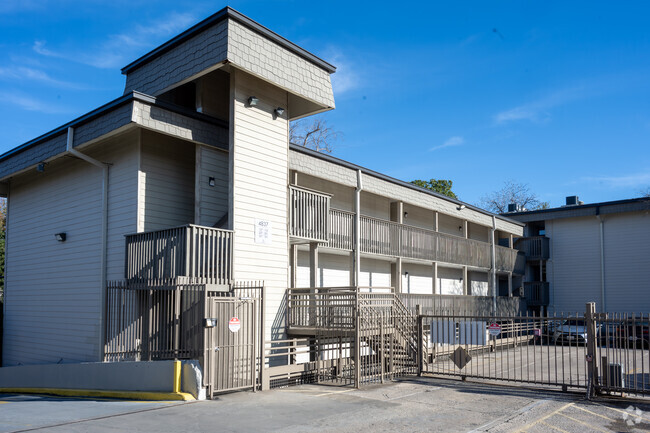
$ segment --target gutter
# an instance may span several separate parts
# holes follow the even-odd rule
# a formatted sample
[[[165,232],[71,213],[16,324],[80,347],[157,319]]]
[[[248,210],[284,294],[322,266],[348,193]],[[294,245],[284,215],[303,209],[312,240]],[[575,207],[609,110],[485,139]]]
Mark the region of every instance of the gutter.
[[[100,329],[99,360],[103,360],[104,342],[105,303],[107,286],[107,241],[108,219],[108,192],[109,170],[109,164],[101,162],[73,148],[74,136],[74,127],[68,127],[67,132],[67,138],[66,153],[74,156],[94,165],[102,170],[102,227],[101,256],[101,309],[102,313],[100,317]]]
[[[360,210],[361,212],[360,206],[361,202],[360,200],[361,192],[363,189],[362,178],[362,174],[361,170],[357,170],[357,186],[355,190],[355,216],[354,225],[355,229],[354,260],[354,264],[355,286],[358,286],[360,281]]]

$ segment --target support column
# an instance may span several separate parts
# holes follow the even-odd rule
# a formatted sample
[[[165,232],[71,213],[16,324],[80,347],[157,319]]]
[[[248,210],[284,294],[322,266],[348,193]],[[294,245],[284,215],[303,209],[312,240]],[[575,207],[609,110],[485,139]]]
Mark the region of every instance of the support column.
[[[291,259],[290,266],[290,288],[297,288],[297,275],[298,253],[298,245],[294,244],[290,246],[290,261]]]
[[[468,288],[468,270],[467,266],[463,266],[463,293],[464,295],[468,295],[470,294]]]
[[[496,224],[496,218],[494,214],[492,217],[492,228],[490,233],[491,253],[491,272],[493,307],[493,314],[496,315],[497,313],[497,292],[496,269],[496,244],[495,240]]]
[[[514,238],[512,234],[509,234],[509,248],[513,249],[514,247]]]
[[[391,276],[392,284],[394,288],[396,293],[403,293],[402,280],[402,257],[396,257],[395,263],[391,264]]]
[[[439,213],[436,211],[434,211],[433,222],[433,230],[437,232],[438,230],[439,232]]]
[[[318,243],[313,241],[310,245],[310,287],[314,288],[319,287],[319,278],[318,271],[319,273],[318,254]]]
[[[513,281],[512,272],[509,272],[508,275],[508,296],[511,297],[513,296]]]
[[[432,293],[437,295],[439,290],[438,285],[437,277],[438,271],[438,266],[437,262],[433,262],[432,287]]]
[[[467,220],[463,220],[462,231],[463,229],[463,237],[467,239],[468,237],[468,222]]]
[[[349,275],[349,283],[350,287],[352,287],[356,286],[356,279],[355,258],[355,252],[353,249],[349,254],[350,265],[349,270],[350,268]]]

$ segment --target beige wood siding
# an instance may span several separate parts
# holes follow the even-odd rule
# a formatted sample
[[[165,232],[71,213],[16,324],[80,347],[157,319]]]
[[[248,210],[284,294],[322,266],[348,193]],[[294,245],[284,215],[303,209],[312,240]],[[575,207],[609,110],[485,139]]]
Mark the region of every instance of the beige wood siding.
[[[605,272],[606,307],[607,311],[620,312],[633,312],[646,314],[650,312],[650,215],[645,211],[604,216],[604,234],[605,246],[604,250]]]
[[[197,185],[198,191],[198,216],[197,220],[198,224],[212,227],[228,212],[229,176],[229,160],[228,153],[206,146],[198,146],[198,181]],[[209,183],[210,176],[215,179],[215,186],[211,187]]]
[[[141,149],[139,200],[138,209],[138,229],[146,231],[164,229],[194,222],[195,148],[193,144],[162,135],[147,131],[143,131]]]
[[[237,280],[265,280],[267,293],[266,306],[266,338],[282,336],[284,332],[284,312],[281,308],[288,282],[288,236],[287,232],[288,160],[288,130],[287,113],[276,119],[272,111],[277,107],[287,107],[287,93],[235,69],[232,74],[234,97],[231,124],[233,131],[233,140],[231,153],[233,182],[232,186],[234,242],[234,275]],[[270,244],[255,243],[255,219],[267,221],[271,224]],[[254,94],[260,101],[256,107],[247,107],[247,99]]]
[[[72,157],[64,157],[47,165],[44,173],[31,172],[13,179],[10,190],[7,242],[9,252],[6,263],[6,306],[3,365],[30,364],[64,362],[97,361],[100,355],[100,323],[102,311],[101,280],[102,170],[88,163]],[[120,135],[82,150],[91,156],[111,164],[109,172],[109,211],[107,271],[109,278],[121,278],[123,271],[124,233],[135,229],[137,169],[135,162],[137,135],[130,133]],[[68,234],[65,242],[56,241],[53,234],[62,232]]]
[[[600,302],[600,248],[599,225],[598,220],[594,217],[551,220],[546,223],[546,234],[550,239],[551,260],[547,261],[547,278],[551,284],[551,298],[550,303],[556,312],[584,312],[586,302]]]

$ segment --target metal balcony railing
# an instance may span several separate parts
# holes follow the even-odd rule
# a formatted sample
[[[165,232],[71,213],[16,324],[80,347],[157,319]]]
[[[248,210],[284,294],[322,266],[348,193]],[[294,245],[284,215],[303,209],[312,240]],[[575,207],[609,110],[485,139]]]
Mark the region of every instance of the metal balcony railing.
[[[524,292],[526,300],[528,306],[545,306],[549,305],[549,282],[524,282]]]
[[[183,277],[190,279],[193,283],[227,285],[232,284],[232,259],[233,237],[232,231],[194,225],[187,225],[179,227],[148,232],[126,235],[126,254],[125,277],[128,283],[143,282],[154,280],[168,280]]]
[[[330,195],[294,186],[290,186],[290,236],[302,239],[325,242],[328,240],[329,225]]]
[[[528,260],[548,260],[550,256],[549,242],[549,238],[544,236],[536,236],[532,237],[526,237],[517,239],[515,247],[524,252]]]

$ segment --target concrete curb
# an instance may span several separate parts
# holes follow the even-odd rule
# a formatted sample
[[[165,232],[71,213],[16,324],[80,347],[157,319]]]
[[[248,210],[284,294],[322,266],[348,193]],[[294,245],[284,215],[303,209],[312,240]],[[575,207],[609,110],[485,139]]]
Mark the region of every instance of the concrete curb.
[[[191,394],[180,392],[150,392],[128,391],[89,390],[85,389],[68,389],[46,388],[0,388],[0,393],[11,394],[35,394],[52,395],[68,397],[94,397],[138,400],[161,401],[193,401],[196,399]]]

